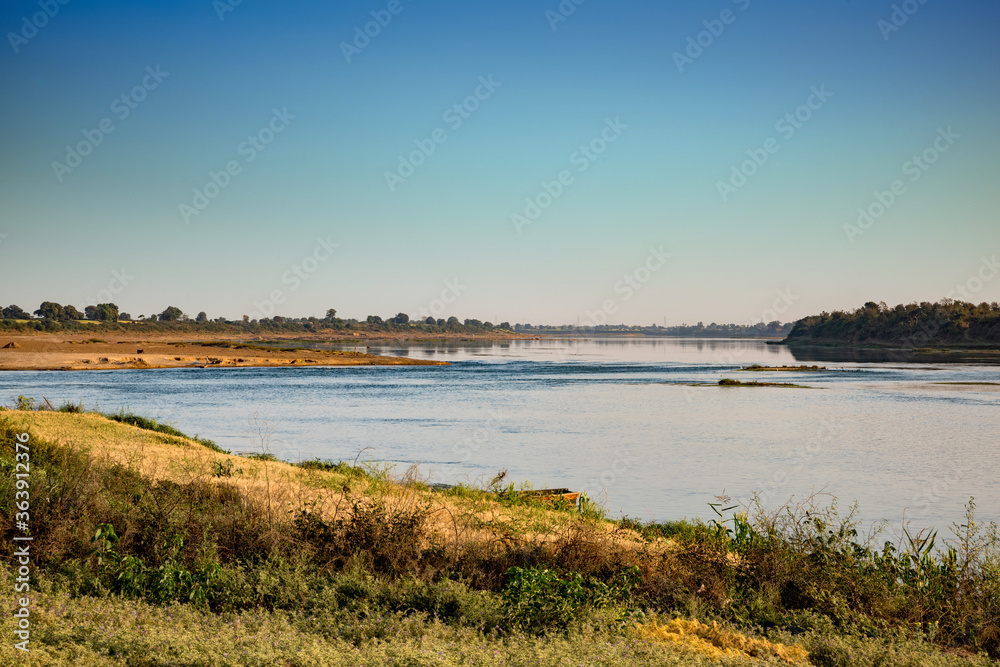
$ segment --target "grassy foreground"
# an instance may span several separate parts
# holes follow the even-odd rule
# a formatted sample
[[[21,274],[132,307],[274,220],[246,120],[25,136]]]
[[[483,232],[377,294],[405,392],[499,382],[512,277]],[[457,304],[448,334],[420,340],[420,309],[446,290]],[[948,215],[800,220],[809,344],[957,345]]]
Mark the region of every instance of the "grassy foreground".
[[[283,463],[268,455],[266,427],[258,429],[258,452],[237,457],[135,415],[102,416],[64,405],[65,411],[0,411],[0,499],[2,523],[0,598],[6,610],[17,609],[14,511],[16,436],[30,435],[31,637],[29,655],[14,649],[16,620],[7,612],[0,623],[0,664],[51,665],[746,665],[750,664],[877,665],[988,665],[1000,656],[1000,542],[994,525],[977,525],[970,510],[952,543],[923,534],[900,546],[859,538],[850,515],[839,518],[835,505],[790,507],[749,517],[717,503],[716,522],[684,521],[654,524],[608,519],[586,500],[581,510],[544,504],[497,478],[483,489],[432,490],[410,476],[394,481],[380,465],[319,462]]]

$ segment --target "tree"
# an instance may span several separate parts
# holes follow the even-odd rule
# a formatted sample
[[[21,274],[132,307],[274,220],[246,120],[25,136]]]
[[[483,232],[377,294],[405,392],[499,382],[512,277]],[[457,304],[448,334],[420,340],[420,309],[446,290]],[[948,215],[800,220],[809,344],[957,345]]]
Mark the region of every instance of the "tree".
[[[119,317],[118,319],[122,321],[132,321],[132,316],[128,313],[120,313]]]
[[[84,319],[84,315],[77,310],[74,306],[70,305],[66,305],[63,309],[62,319],[67,321]]]
[[[326,315],[325,317],[326,321],[333,322],[336,318],[336,313],[337,313],[336,309],[331,308],[326,311]]]
[[[63,312],[63,308],[59,303],[45,301],[41,305],[34,313],[34,314],[44,319],[57,320],[61,319]]]
[[[31,315],[16,305],[11,305],[3,309],[2,313],[4,319],[31,319]]]
[[[183,313],[178,307],[170,306],[157,316],[160,321],[166,321],[171,322],[180,320],[183,314]]]
[[[369,325],[380,325],[384,323],[381,317],[376,315],[369,315],[366,320]]]
[[[208,320],[207,314],[203,311],[200,311],[196,317],[196,322],[207,322]]]
[[[84,308],[85,318],[89,320],[94,320],[96,312],[96,305],[89,305]]]
[[[119,316],[119,307],[115,304],[111,303],[97,304],[94,319],[102,321],[117,321]]]
[[[435,325],[436,321],[434,317],[428,316],[424,321],[425,324],[430,325]]]
[[[392,319],[396,324],[403,325],[408,324],[409,320],[409,316],[407,314],[400,312]]]

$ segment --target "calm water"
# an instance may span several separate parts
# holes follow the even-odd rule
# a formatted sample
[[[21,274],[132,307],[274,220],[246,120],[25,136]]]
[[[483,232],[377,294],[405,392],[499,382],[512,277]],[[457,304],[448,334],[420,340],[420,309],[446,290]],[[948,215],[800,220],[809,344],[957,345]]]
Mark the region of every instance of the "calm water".
[[[270,427],[269,451],[284,459],[369,459],[392,462],[400,472],[414,463],[431,482],[482,482],[505,468],[511,481],[529,480],[537,487],[565,486],[603,500],[610,511],[651,520],[712,515],[706,503],[722,492],[744,500],[757,490],[770,507],[821,489],[840,498],[842,507],[859,500],[864,521],[912,519],[914,527],[933,525],[944,529],[962,516],[964,502],[976,495],[980,519],[1000,520],[1000,458],[997,451],[999,387],[958,387],[931,383],[1000,381],[997,366],[866,361],[826,364],[838,373],[732,373],[740,364],[797,364],[790,350],[758,341],[647,339],[549,340],[490,343],[391,343],[374,346],[370,352],[451,361],[451,366],[415,367],[185,369],[66,372],[7,372],[0,374],[0,400],[9,404],[17,394],[83,403],[106,411],[123,407],[173,424],[182,431],[210,438],[235,451],[260,451],[247,422],[255,414]],[[806,384],[816,389],[692,387],[689,383],[716,382],[723,377],[756,380],[767,379]]]

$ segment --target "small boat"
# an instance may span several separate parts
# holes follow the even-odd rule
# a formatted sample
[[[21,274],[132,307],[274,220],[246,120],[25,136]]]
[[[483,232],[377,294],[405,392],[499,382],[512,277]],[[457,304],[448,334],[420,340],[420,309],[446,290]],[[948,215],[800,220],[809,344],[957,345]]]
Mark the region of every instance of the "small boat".
[[[554,502],[559,499],[571,503],[577,507],[580,495],[580,492],[573,492],[566,488],[556,488],[554,489],[544,489],[527,491],[521,492],[525,495],[536,498],[545,502]]]

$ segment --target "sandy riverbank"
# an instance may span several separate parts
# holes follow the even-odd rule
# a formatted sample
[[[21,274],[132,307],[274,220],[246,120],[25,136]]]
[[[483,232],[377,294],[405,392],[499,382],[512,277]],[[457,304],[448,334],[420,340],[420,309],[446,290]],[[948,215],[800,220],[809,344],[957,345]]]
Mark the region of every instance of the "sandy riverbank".
[[[443,362],[373,355],[361,352],[295,349],[286,350],[260,345],[252,340],[230,342],[232,337],[201,337],[191,340],[176,336],[154,339],[138,336],[114,336],[107,334],[65,334],[37,335],[22,336],[0,335],[0,370],[101,370],[131,368],[311,366],[382,365],[447,365]]]

